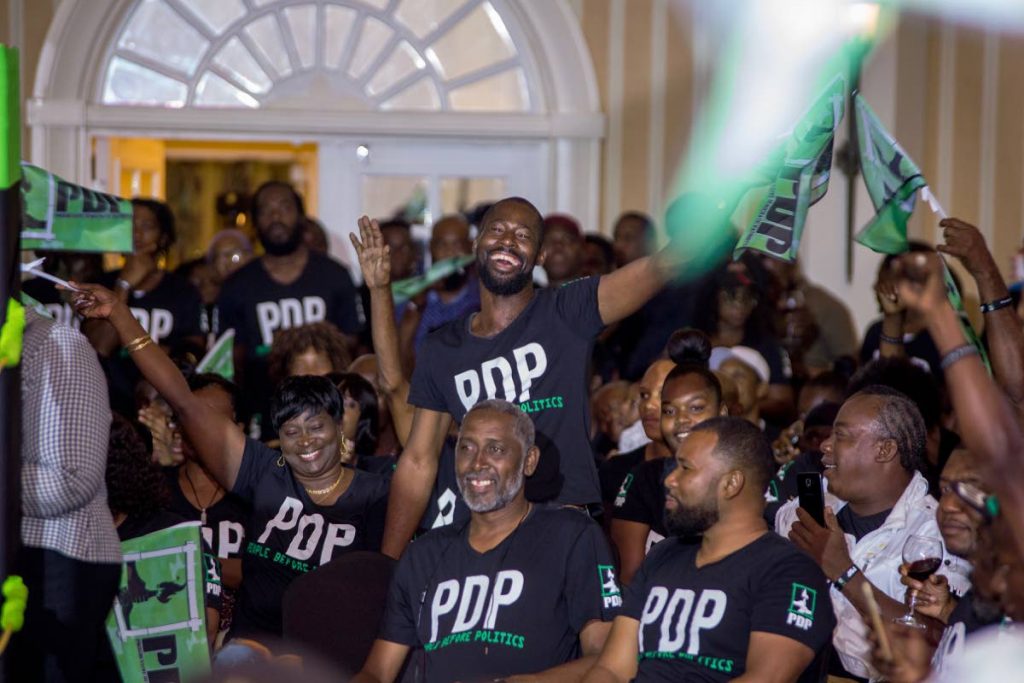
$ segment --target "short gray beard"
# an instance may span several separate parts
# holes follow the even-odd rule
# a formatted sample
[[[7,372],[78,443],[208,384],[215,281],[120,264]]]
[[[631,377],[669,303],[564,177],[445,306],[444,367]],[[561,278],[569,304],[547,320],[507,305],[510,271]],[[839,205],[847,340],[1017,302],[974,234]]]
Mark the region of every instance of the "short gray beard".
[[[492,512],[508,506],[516,497],[523,487],[525,476],[525,455],[518,470],[498,491],[492,503],[488,504],[473,501],[466,493],[463,482],[464,477],[457,479],[457,486],[464,501],[471,512],[478,513]]]

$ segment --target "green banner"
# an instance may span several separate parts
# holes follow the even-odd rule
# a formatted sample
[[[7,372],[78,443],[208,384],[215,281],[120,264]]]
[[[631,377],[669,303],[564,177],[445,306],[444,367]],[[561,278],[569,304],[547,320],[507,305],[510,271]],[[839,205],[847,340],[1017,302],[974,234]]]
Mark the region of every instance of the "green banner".
[[[78,186],[44,170],[22,162],[21,167],[23,174],[21,188],[23,207],[21,246],[22,250],[39,250],[131,253],[132,249],[132,206],[130,201]]]
[[[454,257],[433,263],[424,274],[402,280],[392,283],[392,294],[396,305],[403,303],[425,291],[433,285],[463,268],[474,260],[474,255],[468,254]]]
[[[0,44],[0,106],[2,110],[0,114],[0,189],[9,188],[21,178],[19,162],[21,158],[20,147],[21,126],[20,119],[19,71],[18,50]]]
[[[809,207],[823,197],[827,190],[830,176],[834,130],[842,119],[845,101],[846,84],[845,77],[840,74],[834,78],[815,102],[801,117],[777,153],[768,175],[771,179],[767,194],[753,220],[741,237],[734,251],[734,258],[738,258],[745,249],[753,250],[790,263],[795,260]]]
[[[902,253],[908,250],[907,233],[907,223],[915,207],[916,192],[927,184],[919,169],[894,138],[885,128],[859,92],[854,98],[854,109],[858,134],[861,172],[877,214],[863,227],[855,238],[857,242],[875,251],[888,254]]]
[[[233,353],[235,333],[234,329],[227,329],[220,337],[195,368],[197,373],[213,373],[230,380],[234,379]]]
[[[122,542],[123,568],[120,589],[105,625],[123,683],[139,683],[161,681],[189,681],[209,673],[210,663],[204,602],[204,562],[199,522],[188,522]]]

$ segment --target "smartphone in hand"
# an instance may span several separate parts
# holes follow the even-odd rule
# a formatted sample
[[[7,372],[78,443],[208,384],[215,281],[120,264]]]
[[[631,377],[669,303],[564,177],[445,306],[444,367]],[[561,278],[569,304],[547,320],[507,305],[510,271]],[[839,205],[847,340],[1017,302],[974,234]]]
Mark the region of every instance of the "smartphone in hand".
[[[825,527],[824,510],[824,497],[822,485],[822,475],[814,472],[797,474],[798,498],[800,507],[804,509],[820,526]]]

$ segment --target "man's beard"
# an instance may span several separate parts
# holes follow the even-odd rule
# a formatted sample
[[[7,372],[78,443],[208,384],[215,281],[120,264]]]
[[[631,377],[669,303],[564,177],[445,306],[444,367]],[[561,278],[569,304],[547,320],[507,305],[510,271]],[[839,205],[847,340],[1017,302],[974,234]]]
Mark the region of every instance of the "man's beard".
[[[490,512],[504,508],[512,502],[523,487],[525,475],[525,454],[516,473],[505,481],[505,485],[498,489],[490,503],[484,502],[474,498],[475,494],[467,483],[470,476],[485,478],[471,473],[457,479],[457,486],[467,506],[472,512],[479,513]]]
[[[510,296],[520,293],[532,280],[532,271],[528,270],[508,276],[508,279],[500,279],[490,271],[487,256],[483,254],[483,258],[478,258],[478,269],[480,281],[487,290],[496,296]]]
[[[295,252],[303,242],[303,230],[298,226],[294,226],[294,228],[287,238],[283,241],[273,241],[267,237],[267,231],[259,231],[260,241],[266,253],[273,256],[284,256],[289,255]]]
[[[719,513],[715,501],[711,496],[695,506],[685,506],[677,501],[675,510],[665,510],[664,517],[665,528],[669,535],[679,537],[690,537],[702,534],[719,521]]]

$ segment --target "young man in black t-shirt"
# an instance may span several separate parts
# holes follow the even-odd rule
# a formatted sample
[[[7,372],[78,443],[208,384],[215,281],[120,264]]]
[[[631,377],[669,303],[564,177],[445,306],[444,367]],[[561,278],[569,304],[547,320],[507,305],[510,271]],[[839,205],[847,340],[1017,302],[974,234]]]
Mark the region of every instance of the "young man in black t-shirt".
[[[530,504],[524,497],[523,481],[535,471],[539,456],[531,420],[513,403],[489,399],[470,409],[462,426],[456,450],[457,485],[472,513],[469,522],[435,530],[416,540],[400,561],[393,579],[381,631],[362,671],[353,680],[358,683],[389,683],[395,680],[409,652],[419,680],[428,682],[479,681],[543,672],[552,680],[578,680],[599,652],[621,599],[609,550],[598,525],[578,510]]]
[[[758,429],[741,418],[717,417],[695,427],[676,452],[677,466],[666,480],[666,525],[672,536],[653,548],[626,593],[625,603],[600,658],[584,680],[593,683],[604,681],[797,681],[829,641],[834,623],[825,576],[811,559],[771,532],[763,519],[764,491],[774,467],[770,445]],[[683,540],[702,534],[699,545]]]
[[[458,423],[479,400],[501,398],[516,404],[534,420],[541,456],[537,474],[528,483],[527,498],[536,501],[552,500],[566,504],[587,505],[600,503],[599,482],[588,438],[587,376],[593,341],[602,328],[631,314],[659,290],[678,266],[678,254],[668,248],[600,278],[585,278],[556,289],[535,290],[530,276],[535,265],[542,264],[543,219],[535,207],[525,199],[514,197],[498,201],[483,218],[474,250],[481,289],[481,311],[442,327],[427,337],[420,349],[409,398],[416,409],[410,436],[392,481],[393,492],[383,552],[400,557],[422,516],[436,475],[442,443],[453,418]],[[356,242],[357,251],[384,249],[378,227],[366,218],[360,219],[361,242]],[[370,295],[389,296],[387,287],[375,287]]]
[[[331,322],[348,335],[356,335],[362,325],[355,287],[346,268],[330,258],[310,251],[303,241],[304,210],[301,198],[290,185],[275,180],[261,185],[252,199],[252,218],[265,253],[233,273],[225,282],[217,301],[218,333],[231,328],[235,330],[235,359],[240,381],[249,400],[243,413],[265,413],[267,399],[272,392],[267,375],[266,359],[276,331],[325,320]]]

